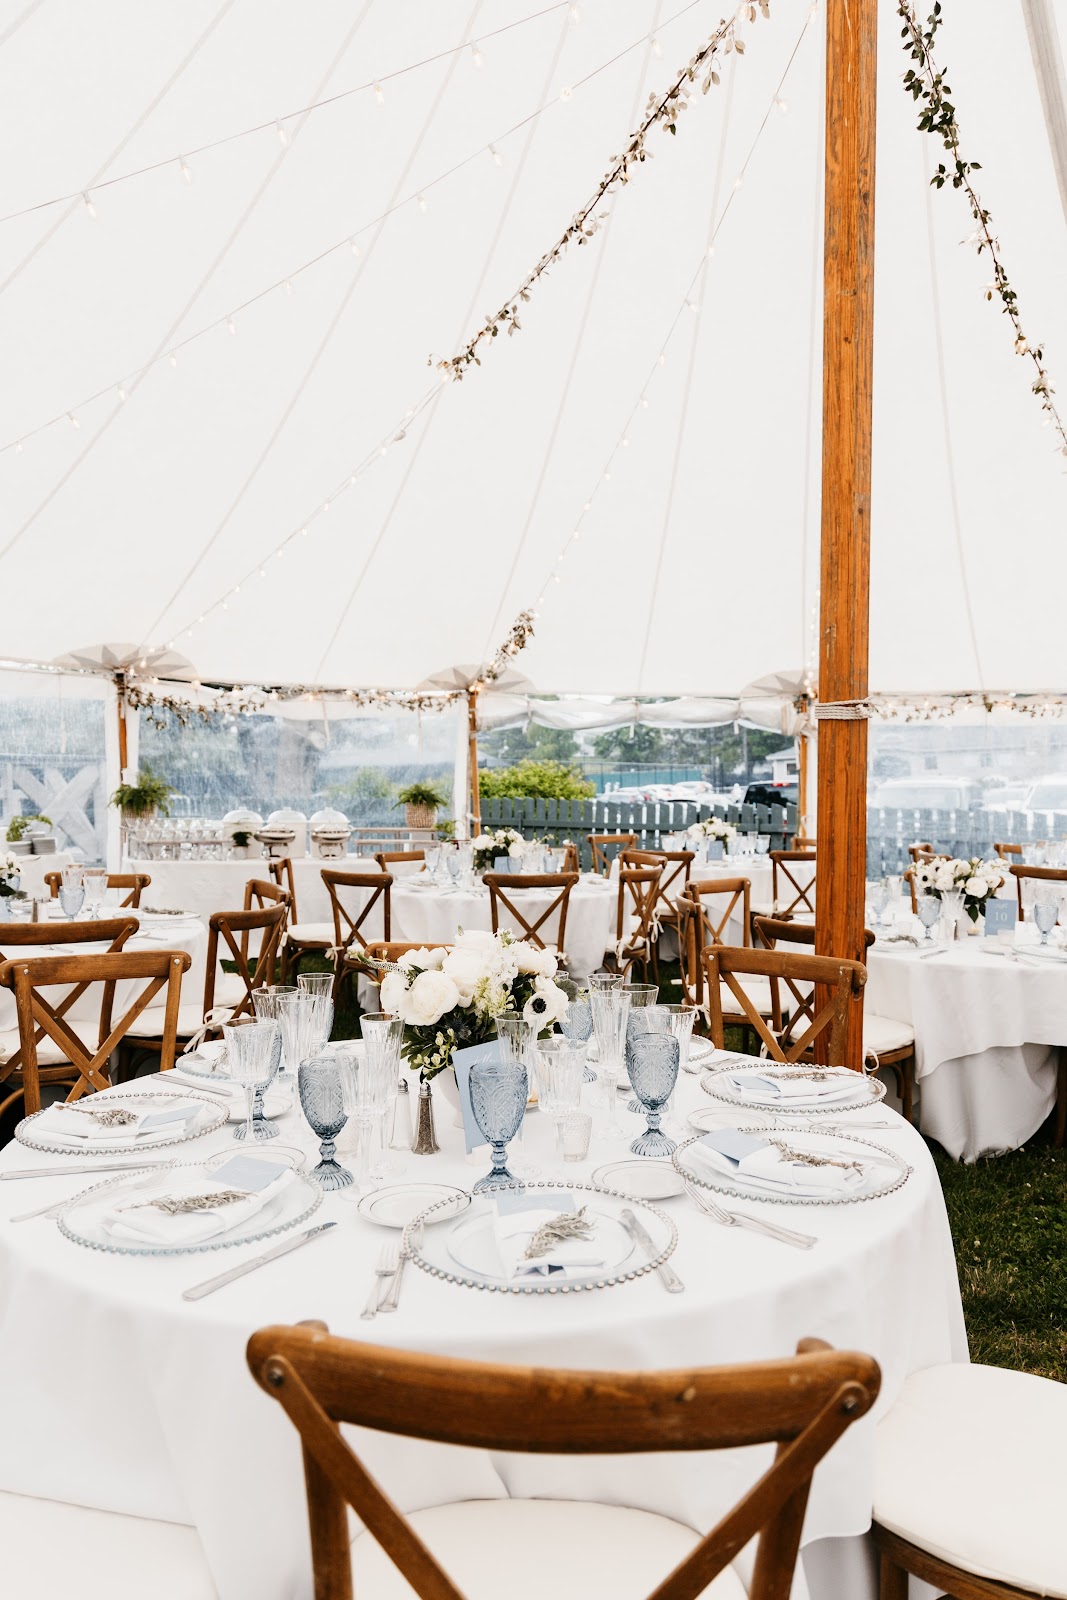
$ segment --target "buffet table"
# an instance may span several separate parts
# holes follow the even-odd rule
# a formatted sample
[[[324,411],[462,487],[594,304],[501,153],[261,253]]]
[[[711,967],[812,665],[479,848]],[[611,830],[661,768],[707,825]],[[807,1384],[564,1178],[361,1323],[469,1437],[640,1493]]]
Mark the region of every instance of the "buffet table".
[[[0,1487],[192,1526],[199,1536],[221,1600],[311,1600],[302,1466],[297,1436],[281,1411],[255,1386],[245,1364],[245,1342],[257,1327],[319,1317],[345,1337],[470,1358],[593,1368],[665,1368],[785,1356],[805,1334],[873,1354],[882,1366],[881,1416],[911,1372],[967,1356],[951,1239],[935,1168],[919,1135],[882,1107],[886,1127],[868,1135],[905,1157],[914,1169],[901,1189],[874,1201],[833,1207],[770,1206],[774,1219],[818,1234],[810,1252],[714,1223],[683,1196],[662,1202],[681,1234],[672,1262],[687,1288],[673,1296],[653,1274],[598,1292],[549,1298],[477,1293],[408,1268],[398,1311],[367,1323],[359,1317],[386,1232],[368,1222],[344,1195],[328,1194],[314,1219],[339,1225],[301,1249],[199,1302],[183,1302],[182,1291],[261,1247],[160,1258],[112,1255],[71,1243],[50,1219],[11,1224],[11,1215],[77,1193],[89,1180],[71,1177],[0,1183],[0,1305],[7,1369],[20,1379],[7,1389],[0,1445]],[[666,1457],[568,1459],[487,1454],[368,1434],[359,1440],[366,1461],[405,1510],[474,1497],[592,1498],[662,1512],[704,1532],[763,1466],[764,1451]],[[871,1501],[873,1418],[855,1425],[816,1473],[804,1531],[806,1585],[798,1582],[793,1600],[874,1600],[864,1541]],[[401,1178],[469,1185],[487,1169],[484,1150],[467,1159],[446,1102],[436,1093],[439,1156],[400,1156]],[[596,1165],[624,1153],[638,1120],[622,1112],[627,1138],[568,1171],[570,1181],[587,1181]],[[548,1162],[550,1128],[538,1112],[528,1113],[525,1156]],[[0,1155],[0,1170],[60,1162],[12,1142]],[[232,1147],[225,1126],[175,1153],[183,1160]],[[678,1091],[679,1114],[711,1105],[694,1076],[685,1076]],[[282,1141],[314,1148],[307,1124],[292,1110],[280,1122]],[[91,1353],[91,1369],[71,1356],[74,1345]]]

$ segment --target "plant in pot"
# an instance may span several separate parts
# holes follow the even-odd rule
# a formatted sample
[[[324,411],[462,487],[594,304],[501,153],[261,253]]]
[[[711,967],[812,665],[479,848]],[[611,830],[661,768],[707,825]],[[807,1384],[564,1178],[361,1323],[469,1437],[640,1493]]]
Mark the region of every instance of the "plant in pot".
[[[406,827],[413,829],[433,829],[436,823],[437,811],[447,804],[447,796],[432,784],[416,782],[399,791],[395,805],[404,805]]]
[[[235,859],[246,859],[251,853],[251,847],[253,836],[251,831],[243,829],[237,829],[232,832],[231,837]]]
[[[147,822],[158,813],[169,816],[169,801],[176,791],[163,779],[155,774],[150,767],[144,766],[134,783],[123,783],[113,792],[109,803],[121,809],[123,827],[128,833],[135,825]]]

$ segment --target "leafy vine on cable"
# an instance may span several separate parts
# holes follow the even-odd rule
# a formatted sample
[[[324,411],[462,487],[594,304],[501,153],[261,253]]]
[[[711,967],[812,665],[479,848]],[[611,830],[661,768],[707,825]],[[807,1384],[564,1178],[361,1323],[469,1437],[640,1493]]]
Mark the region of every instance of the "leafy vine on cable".
[[[919,22],[914,5],[907,0],[898,0],[898,14],[905,24],[902,33],[906,52],[918,67],[908,69],[903,78],[903,87],[922,107],[917,127],[940,138],[951,159],[948,164],[939,163],[930,184],[940,190],[947,183],[965,193],[977,230],[966,242],[975,244],[978,253],[988,252],[993,268],[993,282],[985,287],[987,302],[998,296],[1014,330],[1014,350],[1031,361],[1037,373],[1031,387],[1058,439],[1058,452],[1067,458],[1067,430],[1053,398],[1054,392],[1044,361],[1043,345],[1030,343],[1023,329],[1016,290],[1012,286],[1000,256],[1000,243],[992,228],[992,215],[983,205],[970,175],[981,170],[980,162],[964,160],[960,152],[960,132],[945,70],[937,66],[933,47],[942,19],[941,0],[936,0],[925,28]]]

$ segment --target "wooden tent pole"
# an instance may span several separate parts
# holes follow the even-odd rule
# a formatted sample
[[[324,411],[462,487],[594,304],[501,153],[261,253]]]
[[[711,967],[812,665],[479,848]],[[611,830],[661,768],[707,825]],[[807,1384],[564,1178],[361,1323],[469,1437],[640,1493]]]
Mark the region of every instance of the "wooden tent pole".
[[[126,782],[126,770],[128,766],[128,741],[126,716],[127,708],[125,674],[117,671],[115,678],[117,701],[118,735],[118,752],[120,775],[120,782]]]
[[[478,690],[468,689],[468,732],[470,795],[471,808],[470,837],[476,837],[481,833],[480,814],[480,798],[478,768],[477,723],[477,704]]]
[[[868,689],[870,500],[872,440],[877,0],[827,0],[824,259],[823,412],[819,706],[865,700]],[[863,717],[818,722],[818,872],[816,948],[819,953],[862,960],[866,864],[867,724]],[[848,1030],[846,1061],[853,1067],[862,1066],[862,1016],[858,1007]]]

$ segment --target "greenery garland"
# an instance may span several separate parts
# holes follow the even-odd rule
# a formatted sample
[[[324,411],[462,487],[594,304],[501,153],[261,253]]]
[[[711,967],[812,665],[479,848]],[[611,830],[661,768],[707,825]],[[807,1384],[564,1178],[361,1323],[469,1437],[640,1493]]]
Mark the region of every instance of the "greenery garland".
[[[940,190],[947,183],[964,192],[977,228],[973,240],[979,253],[988,252],[993,266],[993,283],[985,289],[988,302],[997,294],[1014,330],[1016,354],[1029,357],[1037,372],[1031,387],[1058,437],[1058,452],[1067,458],[1067,430],[1052,397],[1054,393],[1044,361],[1043,346],[1031,344],[1023,330],[1016,291],[1012,286],[1001,259],[999,241],[992,229],[992,215],[983,205],[970,176],[981,168],[980,163],[964,160],[960,153],[960,132],[944,69],[938,69],[932,48],[943,17],[940,0],[936,0],[924,30],[909,0],[898,0],[898,14],[905,24],[902,33],[906,52],[919,66],[907,69],[902,86],[922,107],[917,128],[940,137],[951,158],[949,165],[940,162],[930,184]]]

